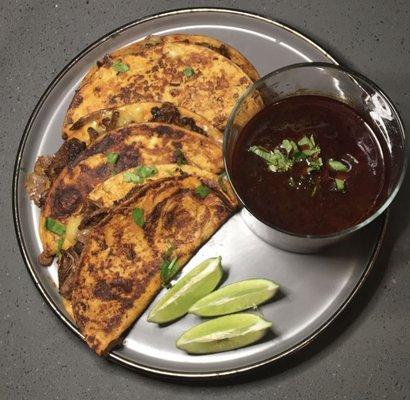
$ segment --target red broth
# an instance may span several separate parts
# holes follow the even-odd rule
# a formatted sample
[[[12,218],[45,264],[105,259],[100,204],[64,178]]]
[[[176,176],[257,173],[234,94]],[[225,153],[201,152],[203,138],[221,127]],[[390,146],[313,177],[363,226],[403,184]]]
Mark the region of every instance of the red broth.
[[[242,201],[254,216],[271,226],[289,232],[302,235],[324,235],[334,233],[356,225],[367,218],[379,207],[385,196],[386,167],[383,149],[386,143],[379,141],[376,133],[354,109],[338,101],[320,96],[298,96],[285,99],[267,106],[250,120],[241,133],[234,149],[230,173],[233,184]],[[249,150],[252,146],[259,146],[268,152],[277,149],[287,156],[281,144],[284,139],[295,141],[296,145],[304,136],[312,137],[319,150],[322,165],[318,170],[308,171],[311,160],[297,158],[304,147],[297,145],[298,149],[290,153],[289,158],[295,160],[290,170],[272,172],[266,160]],[[342,163],[349,171],[336,171],[329,166],[329,159],[336,160]]]

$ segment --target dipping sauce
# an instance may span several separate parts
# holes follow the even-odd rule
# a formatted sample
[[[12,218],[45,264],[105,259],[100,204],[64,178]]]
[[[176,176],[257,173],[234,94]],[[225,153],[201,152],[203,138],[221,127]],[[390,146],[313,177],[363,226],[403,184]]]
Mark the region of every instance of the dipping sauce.
[[[372,129],[354,109],[338,101],[320,96],[307,95],[287,98],[269,105],[253,117],[242,130],[233,151],[232,163],[229,167],[232,182],[240,198],[254,216],[270,226],[292,233],[303,235],[327,235],[352,227],[369,217],[381,204],[385,197],[385,185],[388,166],[384,142],[378,138],[376,131]]]

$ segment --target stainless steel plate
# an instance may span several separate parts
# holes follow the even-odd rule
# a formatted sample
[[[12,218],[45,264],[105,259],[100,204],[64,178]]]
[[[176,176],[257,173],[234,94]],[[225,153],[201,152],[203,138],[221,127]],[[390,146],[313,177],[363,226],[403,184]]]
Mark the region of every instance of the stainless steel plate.
[[[384,232],[385,218],[379,220],[346,242],[324,253],[309,256],[293,254],[275,249],[256,237],[244,224],[241,214],[237,214],[221,228],[184,269],[185,273],[203,259],[220,254],[229,273],[227,282],[256,277],[271,278],[280,284],[283,293],[276,300],[262,307],[261,311],[274,325],[272,334],[263,342],[240,350],[205,356],[190,356],[175,348],[175,340],[183,331],[199,322],[198,318],[190,315],[165,328],[147,323],[145,313],[128,334],[123,347],[110,353],[108,358],[127,366],[164,375],[191,377],[203,377],[234,374],[277,360],[295,351],[311,341],[335,318],[351,299],[366,277],[373,264]],[[200,33],[217,37],[236,47],[250,59],[262,75],[289,64],[309,61],[336,62],[331,56],[307,38],[287,27],[265,18],[237,11],[217,9],[193,9],[170,12],[147,18],[122,27],[93,44],[72,61],[56,78],[41,99],[33,113],[23,136],[16,164],[14,187],[14,206],[16,229],[23,255],[33,279],[48,303],[58,315],[77,335],[81,335],[65,313],[58,294],[56,265],[43,269],[35,259],[42,249],[37,229],[39,211],[28,199],[23,187],[24,175],[20,169],[31,170],[38,155],[55,152],[61,142],[60,133],[64,114],[78,84],[90,66],[106,53],[137,40],[149,34],[164,34],[174,32]]]

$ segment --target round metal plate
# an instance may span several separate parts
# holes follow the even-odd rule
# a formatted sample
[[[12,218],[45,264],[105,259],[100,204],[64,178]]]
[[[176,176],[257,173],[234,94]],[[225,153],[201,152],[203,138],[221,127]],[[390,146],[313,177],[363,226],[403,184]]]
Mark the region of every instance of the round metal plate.
[[[248,278],[265,277],[280,283],[282,293],[273,301],[259,309],[267,319],[273,321],[273,332],[262,342],[240,350],[206,356],[190,356],[175,348],[175,341],[182,332],[200,321],[197,317],[188,316],[165,328],[146,323],[146,313],[140,318],[125,338],[123,347],[110,353],[108,358],[129,367],[168,376],[201,377],[229,375],[249,370],[287,356],[308,343],[329,325],[350,301],[365,279],[375,260],[383,235],[386,219],[383,217],[345,242],[323,253],[314,255],[298,255],[275,249],[256,237],[244,224],[241,214],[237,214],[227,222],[195,256],[184,269],[184,273],[206,257],[221,255],[228,274],[227,283]],[[38,155],[54,153],[61,142],[60,133],[65,112],[77,86],[90,66],[106,53],[140,39],[149,34],[165,34],[174,32],[199,33],[216,37],[232,45],[244,53],[263,75],[273,70],[290,64],[309,61],[336,62],[331,56],[307,38],[286,26],[259,16],[238,11],[219,9],[190,9],[174,11],[146,18],[127,25],[109,34],[90,46],[71,62],[55,79],[40,100],[29,121],[23,136],[17,157],[14,184],[14,210],[16,229],[22,253],[30,273],[43,296],[61,320],[78,336],[82,336],[64,312],[57,289],[57,272],[55,264],[48,268],[40,267],[36,258],[42,249],[37,229],[39,211],[29,200],[24,189],[24,170],[31,170]]]

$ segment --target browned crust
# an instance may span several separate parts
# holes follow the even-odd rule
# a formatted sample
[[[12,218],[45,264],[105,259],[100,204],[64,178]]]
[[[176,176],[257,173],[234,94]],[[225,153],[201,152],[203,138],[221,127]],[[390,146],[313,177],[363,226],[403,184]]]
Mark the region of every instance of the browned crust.
[[[105,354],[119,341],[123,334],[139,316],[161,288],[160,272],[159,268],[162,256],[167,250],[171,242],[175,248],[174,253],[182,267],[202,244],[209,238],[234,211],[234,207],[221,191],[213,189],[204,199],[198,196],[194,190],[204,182],[195,177],[187,176],[152,182],[137,190],[122,204],[113,211],[91,231],[83,251],[81,262],[72,297],[74,317],[89,346],[98,354]],[[142,229],[133,222],[131,212],[136,207],[144,209],[145,224]]]
[[[120,49],[112,53],[111,56],[116,57],[114,56],[141,51],[144,48],[148,48],[164,42],[179,42],[192,44],[204,47],[214,51],[235,63],[239,67],[254,81],[258,80],[260,76],[253,64],[240,52],[235,48],[220,40],[209,36],[203,35],[174,34],[172,35],[166,35],[162,36],[150,35],[143,39],[130,45]],[[84,84],[100,67],[108,68],[112,66],[112,58],[107,54],[102,59],[97,61],[95,66],[89,71],[83,80]]]
[[[208,169],[218,172],[222,170],[222,159],[219,145],[196,134],[167,124],[153,123],[151,124],[140,124],[126,127],[112,132],[101,140],[85,150],[72,162],[68,166],[60,176],[51,189],[50,193],[44,208],[44,214],[56,218],[61,218],[69,215],[78,210],[83,203],[86,195],[99,183],[111,176],[113,172],[118,173],[132,167],[144,164],[144,153],[149,152],[150,158],[156,160],[155,164],[173,163],[174,159],[174,150],[180,146],[193,146],[196,140],[197,152],[203,154],[205,144],[211,149]],[[96,167],[89,167],[86,160],[98,154],[104,154],[108,152],[115,152],[120,155],[115,166],[100,162]],[[138,142],[136,146],[127,143],[126,138],[139,135],[145,140],[154,137],[163,144],[152,149],[142,149]],[[195,166],[195,157],[187,162]],[[73,173],[76,167],[81,169],[77,175]],[[70,180],[71,174],[75,179]]]
[[[63,137],[65,140],[69,138],[76,138],[84,142],[89,145],[98,139],[106,135],[109,131],[121,128],[133,123],[156,122],[161,122],[171,124],[203,135],[212,138],[218,142],[222,142],[222,132],[213,126],[204,118],[184,108],[176,106],[169,102],[139,102],[127,104],[119,107],[111,107],[95,111],[82,117],[76,121],[67,129],[67,125],[63,131]]]
[[[43,222],[48,217],[54,218],[64,224],[73,216],[79,214],[83,208],[88,194],[98,185],[113,175],[139,165],[169,164],[174,162],[176,149],[183,151],[187,164],[215,173],[223,171],[222,151],[219,144],[214,141],[199,134],[167,124],[157,123],[131,125],[112,132],[81,153],[73,162],[68,165],[53,184],[43,208],[41,217]],[[40,228],[40,234],[43,244],[45,254],[50,255],[55,253],[57,239],[54,234],[46,231],[42,222]],[[106,154],[111,152],[119,154],[118,160],[114,166],[107,162]]]
[[[168,101],[196,112],[206,118],[212,125],[223,130],[231,110],[239,96],[252,84],[252,80],[234,63],[207,47],[183,42],[168,42],[164,41],[152,46],[132,45],[128,48],[121,49],[109,56],[112,62],[119,61],[129,65],[129,70],[123,73],[116,73],[111,64],[105,62],[88,74],[77,91],[68,110],[64,131],[67,131],[74,122],[85,115],[103,108],[118,106],[138,102],[161,102]],[[195,72],[191,77],[184,76],[184,70],[191,65]],[[261,105],[260,98],[253,102],[253,107],[256,111]]]

